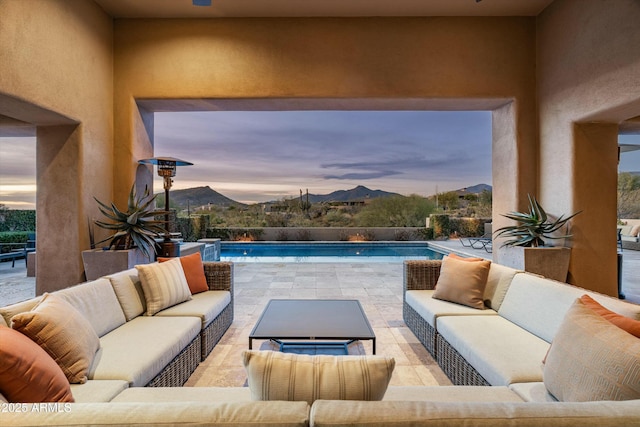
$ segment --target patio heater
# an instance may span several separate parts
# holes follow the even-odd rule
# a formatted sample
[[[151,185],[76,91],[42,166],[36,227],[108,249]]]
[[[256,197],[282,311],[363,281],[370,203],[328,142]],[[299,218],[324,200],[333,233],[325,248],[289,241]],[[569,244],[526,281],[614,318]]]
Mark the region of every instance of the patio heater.
[[[165,222],[167,230],[165,234],[164,239],[160,244],[161,250],[161,256],[166,257],[176,257],[180,256],[180,251],[179,242],[171,239],[170,231],[168,231],[170,222],[169,203],[169,191],[173,183],[173,178],[176,174],[176,170],[177,166],[186,166],[193,165],[193,163],[171,157],[154,157],[154,158],[139,160],[139,164],[146,164],[157,165],[157,171],[159,176],[163,178],[164,182],[165,198]]]

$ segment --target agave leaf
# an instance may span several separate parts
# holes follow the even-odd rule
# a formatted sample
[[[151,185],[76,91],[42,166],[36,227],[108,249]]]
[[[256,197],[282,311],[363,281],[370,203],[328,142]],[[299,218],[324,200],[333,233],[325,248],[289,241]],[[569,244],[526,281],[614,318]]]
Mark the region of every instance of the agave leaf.
[[[150,189],[146,186],[141,198],[137,193],[134,183],[131,188],[127,203],[127,211],[120,211],[114,203],[108,205],[96,199],[100,211],[110,222],[96,220],[95,225],[116,232],[100,243],[110,239],[110,246],[114,247],[122,244],[126,247],[133,245],[138,246],[145,255],[149,256],[156,251],[155,238],[165,233],[164,221],[155,220],[154,216],[165,211],[156,211],[152,206],[156,196],[150,197]]]
[[[550,239],[559,239],[571,237],[569,233],[563,236],[553,236],[552,233],[556,232],[566,225],[566,223],[582,211],[577,212],[567,217],[561,216],[554,221],[550,221],[548,215],[536,199],[528,194],[529,207],[527,213],[517,212],[510,212],[501,216],[516,221],[518,224],[502,227],[494,232],[495,237],[504,237],[509,238],[501,246],[518,246],[533,247],[544,245],[543,238]]]

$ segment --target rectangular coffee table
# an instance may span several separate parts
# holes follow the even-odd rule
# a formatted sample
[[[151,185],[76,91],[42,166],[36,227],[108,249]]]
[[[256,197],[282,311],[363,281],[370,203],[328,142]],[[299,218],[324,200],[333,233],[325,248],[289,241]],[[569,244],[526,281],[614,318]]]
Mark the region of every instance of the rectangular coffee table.
[[[279,344],[282,351],[285,346],[333,346],[340,345],[346,347],[349,343],[359,340],[372,340],[373,355],[376,351],[376,337],[358,300],[277,299],[269,301],[255,326],[249,336],[249,349],[252,349],[253,339],[271,340]],[[343,343],[330,342],[322,343],[317,340],[334,340],[347,341]],[[288,340],[309,340],[304,342],[292,342]]]

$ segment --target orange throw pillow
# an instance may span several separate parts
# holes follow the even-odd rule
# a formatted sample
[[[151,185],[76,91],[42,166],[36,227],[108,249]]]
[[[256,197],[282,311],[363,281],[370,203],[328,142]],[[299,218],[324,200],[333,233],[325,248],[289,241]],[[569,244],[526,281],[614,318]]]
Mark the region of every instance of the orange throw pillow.
[[[607,309],[587,294],[585,294],[580,299],[586,306],[605,319],[616,326],[637,337],[640,338],[640,321],[624,316]]]
[[[68,402],[74,402],[69,382],[62,370],[49,354],[29,338],[17,331],[4,326],[0,326],[0,361],[0,392],[12,403]]]
[[[200,252],[196,252],[196,253],[179,258],[186,278],[188,286],[192,294],[208,291],[209,289],[204,272],[203,264]],[[173,259],[160,257],[158,259],[159,262],[163,262]]]

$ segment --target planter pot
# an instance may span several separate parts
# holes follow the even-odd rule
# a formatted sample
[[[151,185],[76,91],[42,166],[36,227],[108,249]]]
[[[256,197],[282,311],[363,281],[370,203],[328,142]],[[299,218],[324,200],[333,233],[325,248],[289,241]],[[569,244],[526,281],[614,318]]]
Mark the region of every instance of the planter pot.
[[[539,247],[535,248],[513,247],[502,248],[501,252],[500,263],[508,266],[528,272],[540,275],[557,281],[566,282],[569,266],[571,252],[571,248],[563,247]]]
[[[82,252],[84,268],[87,280],[94,280],[106,275],[129,269],[139,264],[146,264],[152,261],[142,253],[139,249],[119,250],[109,250],[97,249],[95,250],[86,250]]]
[[[568,272],[571,253],[571,248],[563,247],[540,247],[536,248],[524,248],[524,267],[525,271],[541,275],[548,278],[562,282],[566,282]]]

